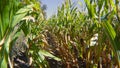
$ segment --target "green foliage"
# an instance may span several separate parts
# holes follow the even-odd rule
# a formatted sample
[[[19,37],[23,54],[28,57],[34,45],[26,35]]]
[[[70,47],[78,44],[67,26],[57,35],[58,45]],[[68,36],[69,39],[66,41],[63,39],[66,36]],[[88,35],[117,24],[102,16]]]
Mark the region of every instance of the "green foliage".
[[[118,39],[118,33],[116,33],[117,31],[115,30],[116,24],[117,23],[118,23],[117,19],[115,18],[116,14],[116,9],[115,2],[111,0],[112,1],[104,0],[98,0],[100,1],[94,0],[95,1],[89,0],[85,0],[85,2],[87,10],[88,13],[84,14],[83,12],[79,12],[79,11],[76,6],[69,1],[71,0],[67,0],[62,6],[61,9],[59,6],[58,10],[57,15],[56,15],[49,19],[47,23],[45,23],[46,25],[44,31],[46,30],[45,34],[47,35],[46,38],[47,39],[47,37],[50,38],[51,42],[53,43],[49,43],[49,42],[50,41],[46,40],[50,46],[52,46],[51,51],[54,50],[54,47],[57,47],[56,51],[63,55],[62,56],[58,55],[62,60],[65,65],[67,65],[67,63],[69,60],[73,60],[81,57],[82,59],[86,59],[87,68],[88,67],[93,67],[98,63],[102,64],[101,63],[100,61],[104,62],[104,58],[108,56],[104,54],[102,53],[105,52],[106,54],[110,54],[113,58],[110,62],[114,62],[116,65],[116,62],[118,62],[117,64],[119,67],[119,60],[116,58],[119,58],[119,54],[117,53],[119,50],[119,41],[115,39]],[[93,42],[90,40],[95,37],[93,36],[96,34],[98,34],[98,40],[97,40],[95,45],[94,46],[90,46],[93,45],[89,43]],[[91,58],[93,54],[97,57],[93,59],[91,59]],[[76,63],[80,60],[76,60],[75,66],[78,66],[78,63]],[[73,65],[74,67],[74,62],[70,61]],[[69,59],[65,59],[63,58],[68,58],[68,54],[69,55]],[[102,57],[103,61],[98,58]],[[74,56],[74,52],[77,56],[77,57]],[[93,61],[93,63],[89,63],[92,61]],[[86,48],[88,48],[87,52],[86,49]],[[101,55],[105,55],[106,56],[103,56]],[[79,41],[82,40],[84,41]],[[54,42],[51,41],[56,41]],[[105,2],[105,6],[104,4]],[[108,61],[107,59],[106,61]],[[112,53],[114,54],[111,54]]]
[[[119,67],[120,65],[120,45],[119,47],[120,41],[120,34],[119,7],[118,5],[119,1],[117,0],[106,0],[84,0],[86,7],[87,11],[82,11],[81,13],[75,3],[72,3],[71,0],[65,0],[65,4],[64,2],[61,7],[58,7],[58,11],[57,14],[47,20],[45,18],[44,14],[44,10],[42,10],[41,5],[38,0],[20,0],[22,1],[16,0],[6,0],[2,1],[2,0],[0,2],[0,47],[2,48],[0,51],[0,68],[7,68],[7,64],[9,64],[11,68],[12,68],[12,64],[9,57],[9,53],[12,45],[10,45],[12,41],[13,43],[20,35],[22,30],[28,40],[29,48],[28,52],[28,56],[31,56],[33,60],[31,64],[37,68],[43,67],[41,68],[48,68],[53,64],[48,62],[49,58],[54,60],[62,66],[64,66],[67,68],[71,67],[75,67],[80,68],[78,67],[83,67],[85,66],[79,63],[85,63],[86,67],[87,68],[91,67],[92,68],[100,67],[98,66],[102,64],[102,66],[106,66],[106,68],[109,68],[113,66]],[[97,39],[94,38],[97,37]],[[106,65],[109,64],[108,66]]]
[[[102,23],[102,25],[100,25],[104,28],[104,32],[105,30],[107,37],[108,35],[109,41],[111,44],[113,50],[115,54],[116,57],[117,55],[117,58],[119,58],[119,54],[117,53],[119,50],[119,45],[116,43],[120,42],[120,41],[116,40],[117,37],[115,36],[117,35],[115,29],[114,31],[114,26],[113,28],[112,24],[116,24],[116,22],[113,22],[113,19],[115,19],[116,13],[116,11],[120,10],[115,8],[117,8],[117,6],[115,7],[116,4],[115,3],[113,0],[108,0],[102,1],[101,0],[97,1],[98,3],[98,7],[97,9],[96,7],[96,11],[98,8],[99,13],[100,14],[96,14],[98,15],[98,19],[102,19],[97,21],[100,23]],[[90,3],[89,2],[91,1],[87,1],[85,0],[87,7],[89,7],[90,7]],[[101,12],[105,12],[105,14],[106,14],[104,18],[101,17],[102,15],[103,14],[99,12]],[[120,60],[118,59],[117,59],[118,61],[117,60],[119,67],[120,65]],[[93,10],[89,10],[89,8],[88,9],[88,12],[90,12]],[[102,4],[105,3],[105,5]],[[94,15],[95,13],[96,12],[93,13]],[[92,13],[90,13],[88,13],[90,14]],[[94,3],[95,5],[95,2]]]
[[[28,13],[29,12],[33,11],[33,8],[31,8],[35,5],[29,5],[18,9],[18,5],[15,4],[19,4],[19,1],[18,0],[14,0],[10,1],[12,0],[7,0],[3,1],[1,0],[0,3],[0,34],[1,32],[0,37],[0,45],[2,48],[0,51],[0,68],[7,68],[7,64],[9,61],[9,65],[11,65],[10,59],[9,56],[10,47],[9,49],[10,45],[10,44],[16,37],[17,39],[18,35],[17,33],[20,31],[18,31],[20,26],[18,25],[22,24],[19,22],[22,21],[22,20]],[[11,66],[9,66],[11,67],[13,66]]]

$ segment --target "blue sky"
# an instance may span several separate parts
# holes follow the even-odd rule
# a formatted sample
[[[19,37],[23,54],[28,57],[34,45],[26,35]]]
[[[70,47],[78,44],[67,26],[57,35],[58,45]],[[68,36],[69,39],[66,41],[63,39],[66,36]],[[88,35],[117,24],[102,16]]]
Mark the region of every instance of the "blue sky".
[[[50,17],[57,12],[57,7],[63,5],[61,4],[65,1],[63,0],[41,0],[42,3],[47,5],[47,11],[46,9],[47,17],[48,18]],[[80,1],[82,4],[84,0],[72,0],[72,1],[77,3],[77,1]]]

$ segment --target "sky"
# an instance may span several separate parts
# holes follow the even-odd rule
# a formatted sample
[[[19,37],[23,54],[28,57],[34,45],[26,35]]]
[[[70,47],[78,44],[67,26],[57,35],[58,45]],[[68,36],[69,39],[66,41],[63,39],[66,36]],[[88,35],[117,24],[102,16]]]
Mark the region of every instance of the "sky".
[[[58,6],[61,6],[64,1],[65,0],[41,0],[42,4],[46,4],[47,6],[46,12],[47,14],[47,18],[49,18],[54,14],[58,11],[57,10]],[[83,5],[84,1],[85,0],[72,0],[72,1],[77,3],[78,1],[82,3]],[[80,8],[81,8],[81,7],[80,6]]]

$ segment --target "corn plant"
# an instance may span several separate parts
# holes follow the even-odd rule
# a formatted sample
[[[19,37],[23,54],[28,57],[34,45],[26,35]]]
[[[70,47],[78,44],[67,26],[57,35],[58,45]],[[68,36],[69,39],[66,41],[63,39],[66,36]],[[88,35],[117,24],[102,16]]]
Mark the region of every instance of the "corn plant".
[[[0,48],[1,46],[0,53],[0,68],[7,68],[9,63],[10,68],[11,68],[13,67],[10,59],[9,55],[11,48],[9,48],[13,45],[9,45],[13,42],[14,42],[21,33],[20,26],[21,28],[22,23],[21,23],[23,19],[27,14],[28,16],[28,13],[33,12],[34,8],[33,10],[34,4],[24,5],[21,6],[22,2],[21,4],[21,1],[17,0],[7,0],[3,1],[1,0],[0,3],[0,34],[1,32],[0,37]]]
[[[37,1],[33,2],[33,3],[38,6],[34,7],[37,8],[34,10],[38,10],[32,13],[31,12],[31,16],[33,16],[35,20],[34,22],[28,21],[30,23],[27,25],[25,24],[21,26],[23,31],[27,36],[29,48],[28,53],[30,59],[31,57],[33,61],[32,62],[32,66],[37,68],[41,68],[39,67],[44,68],[49,68],[48,61],[47,63],[46,58],[52,58],[58,61],[60,61],[60,58],[57,57],[53,55],[47,50],[46,50],[45,46],[46,48],[47,45],[45,41],[44,34],[43,36],[44,28],[46,27],[44,27],[46,24],[45,15],[44,17],[45,13],[44,10],[41,9],[41,3],[40,5],[39,1],[35,0]],[[29,2],[31,2],[30,0]]]
[[[115,24],[119,25],[118,22],[119,22],[119,18],[118,11],[119,11],[118,6],[119,1],[117,0],[113,1],[115,0],[103,0],[105,1],[100,0],[96,1],[98,0],[90,1],[91,0],[87,1],[89,0],[84,0],[86,4],[88,11],[88,13],[92,21],[93,20],[95,23],[96,21],[95,19],[95,21],[92,19],[98,18],[97,24],[99,24],[100,22],[101,26],[101,27],[105,28],[103,29],[106,35],[109,39],[108,43],[109,42],[112,44],[108,46],[111,47],[112,47],[112,48],[114,52],[114,57],[115,55],[117,59],[116,63],[117,61],[119,66],[120,66],[119,64],[120,64],[119,56],[120,56],[118,52],[119,52],[119,40],[118,42],[119,37],[116,35],[118,34],[114,27],[115,27],[117,26]],[[114,23],[114,26],[113,25]]]
[[[66,68],[73,67],[96,67],[106,67],[119,66],[119,60],[116,58],[119,58],[119,54],[117,53],[119,49],[119,41],[116,41],[119,39],[119,33],[117,32],[119,29],[118,24],[119,26],[119,16],[116,14],[119,14],[115,11],[119,11],[114,7],[116,7],[116,3],[115,2],[110,0],[111,1],[105,0],[106,1],[98,0],[100,1],[94,0],[95,1],[89,0],[84,0],[86,5],[87,10],[86,13],[82,12],[81,12],[75,7],[75,3],[71,3],[71,1],[70,0],[66,0],[64,4],[63,4],[61,8],[59,6],[58,9],[57,15],[55,15],[51,18],[45,24],[44,32],[46,43],[48,45],[46,48],[55,55],[61,58],[63,67],[68,67]],[[97,39],[94,40],[92,39],[96,37]],[[117,31],[114,30],[117,29]],[[91,43],[94,42],[96,43]],[[116,38],[117,40],[115,40]]]

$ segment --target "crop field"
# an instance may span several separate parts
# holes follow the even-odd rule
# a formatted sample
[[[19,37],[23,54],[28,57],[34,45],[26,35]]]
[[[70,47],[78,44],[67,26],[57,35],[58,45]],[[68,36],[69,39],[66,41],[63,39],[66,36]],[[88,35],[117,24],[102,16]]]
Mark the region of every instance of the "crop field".
[[[57,13],[53,15],[49,18],[46,18],[46,14],[45,10],[48,9],[42,4],[41,0],[0,0],[0,68],[120,68],[120,0],[84,0],[85,6],[84,5],[84,10],[81,11],[79,7],[75,6],[77,5],[81,5],[79,0],[78,1],[78,3],[75,3],[71,0],[64,0],[64,1],[61,6],[58,6]]]

